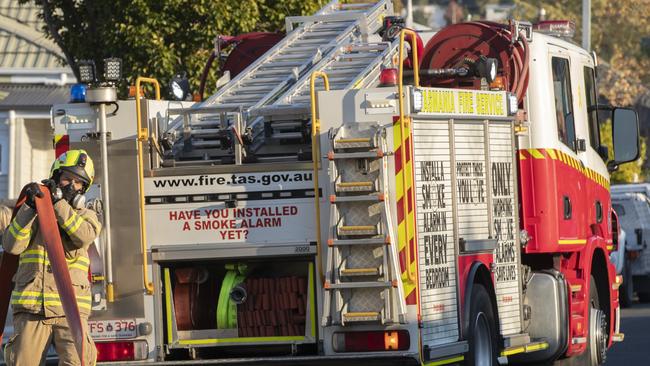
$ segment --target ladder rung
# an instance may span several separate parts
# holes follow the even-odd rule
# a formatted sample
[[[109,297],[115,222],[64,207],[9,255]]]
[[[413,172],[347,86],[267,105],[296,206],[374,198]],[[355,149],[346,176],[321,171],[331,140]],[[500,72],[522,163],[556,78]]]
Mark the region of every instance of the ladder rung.
[[[381,321],[381,316],[379,312],[349,312],[341,314],[344,322],[360,322],[377,321]]]
[[[343,276],[349,276],[347,277],[356,276],[377,276],[381,273],[379,268],[347,268],[345,269],[341,269],[340,271],[340,275]]]
[[[371,238],[347,239],[328,239],[328,246],[337,246],[360,245],[383,245],[391,243],[390,238],[385,236],[379,236],[381,237]]]
[[[369,137],[362,138],[343,138],[335,140],[334,144],[336,148],[350,148],[373,147],[373,139]]]
[[[382,158],[384,155],[383,151],[377,150],[378,151],[360,152],[340,153],[336,153],[332,151],[328,152],[328,160],[343,159],[359,159],[366,158],[370,159],[375,158]]]
[[[343,182],[336,184],[336,192],[365,192],[374,191],[375,187],[374,183],[369,181],[370,182]]]
[[[260,91],[267,92],[271,91],[275,86],[274,85],[269,83],[270,84],[260,84],[262,85],[251,84],[241,87],[243,88],[238,89],[237,94],[248,94],[260,92]]]
[[[261,71],[256,72],[254,76],[242,82],[242,85],[270,85],[277,86],[276,82],[285,80],[289,75],[283,75],[277,76],[278,73],[277,70],[269,70],[265,71],[259,70]],[[272,74],[272,77],[267,76]]]
[[[355,289],[376,288],[388,288],[392,286],[392,283],[388,281],[362,281],[364,282],[358,281],[360,282],[341,282],[333,284],[329,284],[324,288],[329,289]]]
[[[377,230],[376,226],[339,226],[338,229],[338,235],[354,236],[357,235],[377,235]]]
[[[260,69],[279,68],[290,68],[300,66],[307,61],[305,60],[306,61],[300,60],[302,61],[272,61],[264,64],[260,66]]]
[[[364,195],[342,196],[330,195],[330,203],[356,202],[368,202],[366,201],[375,202],[380,202],[384,200],[386,196],[380,192],[375,194]]]
[[[323,29],[312,29],[306,33],[300,38],[303,39],[311,39],[316,37],[323,38],[333,38],[341,34],[341,32],[339,31],[334,31]]]

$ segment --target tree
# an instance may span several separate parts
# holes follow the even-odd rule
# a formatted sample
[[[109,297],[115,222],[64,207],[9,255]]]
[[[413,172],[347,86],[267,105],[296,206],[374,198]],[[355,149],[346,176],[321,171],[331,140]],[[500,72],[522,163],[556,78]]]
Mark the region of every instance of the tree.
[[[123,95],[125,86],[134,82],[139,75],[157,78],[165,86],[174,74],[180,71],[187,71],[193,90],[197,89],[200,73],[213,48],[213,40],[219,35],[233,35],[254,31],[266,31],[277,32],[283,30],[285,16],[313,14],[326,0],[192,0],[19,0],[23,3],[32,2],[41,8],[40,15],[45,24],[43,31],[64,51],[67,61],[78,78],[77,61],[87,59],[94,60],[98,66],[98,71],[102,69],[101,60],[110,57],[120,57],[123,61],[123,72],[126,79],[121,89]],[[216,73],[213,68],[209,76],[209,85],[215,85]]]
[[[621,165],[617,171],[611,174],[611,179],[612,183],[627,183],[644,181],[644,177],[642,169],[643,158],[646,154],[646,144],[645,139],[641,138],[640,153],[641,158],[636,161],[624,164]],[[608,147],[609,160],[613,160],[614,156],[614,153],[612,137],[612,127],[611,120],[608,120],[601,124],[600,127],[601,143]]]

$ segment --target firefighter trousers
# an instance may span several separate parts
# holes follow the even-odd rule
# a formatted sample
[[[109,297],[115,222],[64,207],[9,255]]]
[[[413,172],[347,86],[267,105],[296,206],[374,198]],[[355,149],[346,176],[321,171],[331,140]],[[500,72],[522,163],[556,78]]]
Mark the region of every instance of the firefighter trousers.
[[[14,333],[5,346],[4,356],[7,366],[30,366],[43,365],[45,361],[50,344],[54,344],[59,360],[58,366],[81,366],[72,335],[65,317],[46,318],[40,315],[22,312],[13,314]],[[87,331],[87,319],[82,319],[86,341],[84,345],[84,366],[94,365],[96,358],[96,348]]]

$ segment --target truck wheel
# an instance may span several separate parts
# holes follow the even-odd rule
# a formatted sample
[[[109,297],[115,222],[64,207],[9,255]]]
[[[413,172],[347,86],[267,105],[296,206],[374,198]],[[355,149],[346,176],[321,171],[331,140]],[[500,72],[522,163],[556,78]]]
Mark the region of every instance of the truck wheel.
[[[496,319],[495,314],[490,297],[485,287],[479,284],[474,284],[471,295],[470,314],[470,321],[468,330],[469,350],[468,356],[466,360],[466,365],[479,366],[489,366],[498,365],[497,359],[498,355],[497,342]]]
[[[633,303],[633,284],[631,276],[628,275],[628,262],[626,261],[622,272],[623,278],[623,283],[619,290],[619,300],[622,308],[626,308],[631,307]]]

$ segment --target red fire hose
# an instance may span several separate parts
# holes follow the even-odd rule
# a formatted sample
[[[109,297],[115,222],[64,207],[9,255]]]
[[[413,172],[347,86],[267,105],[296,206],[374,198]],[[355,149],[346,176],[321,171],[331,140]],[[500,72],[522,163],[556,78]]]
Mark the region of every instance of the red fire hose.
[[[76,297],[68,269],[57,221],[55,217],[50,192],[47,187],[40,185],[40,189],[43,193],[43,198],[35,197],[37,216],[40,231],[43,238],[59,295],[66,318],[74,340],[81,364],[85,365],[83,357],[84,353],[84,330],[76,301]],[[18,267],[18,257],[4,252],[0,268],[0,332],[3,332],[10,298],[13,287],[11,280]],[[26,200],[24,187],[19,197],[13,216],[17,213],[18,209]]]
[[[426,45],[421,64],[421,69],[445,69],[459,67],[464,63],[476,61],[480,56],[497,59],[499,64],[498,74],[506,77],[506,89],[517,96],[521,105],[527,88],[529,77],[528,67],[529,63],[529,54],[528,45],[524,36],[515,34],[512,26],[485,21],[453,24],[436,33]],[[467,81],[460,77],[438,78],[429,78],[423,75],[422,84],[426,86],[455,87],[466,87]]]

